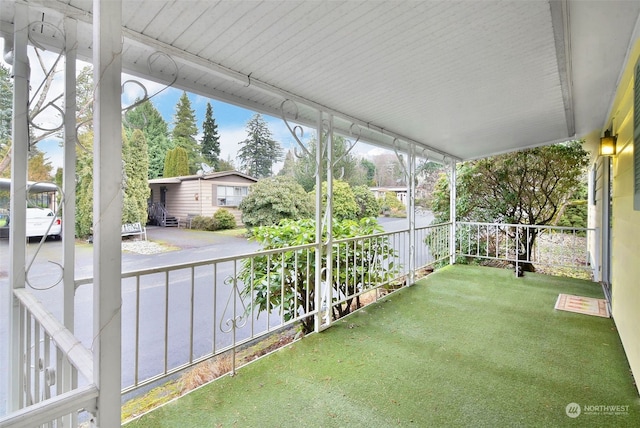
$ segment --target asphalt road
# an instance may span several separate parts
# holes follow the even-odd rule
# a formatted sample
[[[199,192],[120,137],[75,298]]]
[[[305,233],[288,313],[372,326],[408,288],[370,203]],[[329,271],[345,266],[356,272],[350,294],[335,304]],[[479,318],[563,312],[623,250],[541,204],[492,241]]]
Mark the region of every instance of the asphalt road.
[[[211,266],[175,271],[170,274],[171,288],[164,287],[164,274],[140,280],[139,290],[134,280],[124,280],[122,287],[122,319],[123,327],[122,350],[122,384],[125,388],[134,381],[136,369],[136,339],[140,343],[137,364],[138,378],[143,379],[162,372],[165,364],[165,348],[167,353],[166,367],[171,368],[188,362],[192,343],[194,358],[209,353],[214,346],[219,349],[232,343],[232,334],[220,331],[220,322],[233,317],[232,286],[224,283],[238,267],[230,263],[217,265],[215,273]],[[243,238],[205,232],[170,228],[148,227],[148,240],[172,246],[175,250],[149,255],[122,252],[122,272],[214,259],[250,253],[258,249],[258,245]],[[0,240],[0,374],[8,373],[7,361],[8,329],[7,311],[9,298],[9,286],[6,274],[8,267],[8,240]],[[84,285],[77,290],[75,298],[75,335],[89,348],[92,344],[92,318],[93,298],[91,285]],[[55,266],[46,260],[61,262],[61,241],[49,241],[44,244],[30,275],[30,283],[36,287],[45,288],[57,273]],[[91,244],[77,243],[76,248],[75,278],[92,277],[93,250]],[[47,290],[33,290],[37,297],[58,319],[62,318],[62,286],[57,286]],[[278,325],[279,317],[262,315],[257,319],[249,319],[243,328],[237,330],[237,341],[256,331],[264,330],[268,324]],[[380,222],[387,232],[405,229],[408,224],[406,219],[381,218]],[[6,378],[3,374],[0,383],[0,416],[6,412]],[[417,227],[427,225],[432,219],[432,215],[416,217]],[[136,334],[136,304],[140,307],[139,329]],[[37,243],[28,244],[28,260],[35,250]],[[236,315],[242,312],[243,306],[235,300]],[[213,284],[215,279],[217,283],[215,296]],[[190,315],[193,304],[193,321]]]

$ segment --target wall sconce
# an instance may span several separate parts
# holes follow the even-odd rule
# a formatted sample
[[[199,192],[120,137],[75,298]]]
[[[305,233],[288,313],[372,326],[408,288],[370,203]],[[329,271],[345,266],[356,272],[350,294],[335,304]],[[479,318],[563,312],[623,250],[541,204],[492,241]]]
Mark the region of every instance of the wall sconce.
[[[194,198],[197,202],[199,199],[199,194],[197,193],[194,194]]]
[[[605,132],[603,137],[601,137],[600,141],[599,154],[602,156],[616,156],[616,144],[617,136],[611,136],[611,132],[608,128]]]

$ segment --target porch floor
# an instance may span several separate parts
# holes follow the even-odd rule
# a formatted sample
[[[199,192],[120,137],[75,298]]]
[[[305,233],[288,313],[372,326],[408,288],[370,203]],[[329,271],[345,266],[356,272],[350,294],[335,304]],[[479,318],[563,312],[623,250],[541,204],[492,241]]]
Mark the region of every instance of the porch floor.
[[[553,310],[558,293],[603,297],[600,287],[592,282],[534,274],[516,279],[512,271],[472,266],[457,266],[442,268],[416,284],[335,323],[333,327],[320,334],[311,335],[240,369],[235,377],[227,376],[194,391],[130,423],[127,427],[194,427],[211,426],[266,427],[499,426],[640,426],[640,401],[613,320]],[[567,417],[566,408],[571,403],[580,404],[582,413],[576,418]]]

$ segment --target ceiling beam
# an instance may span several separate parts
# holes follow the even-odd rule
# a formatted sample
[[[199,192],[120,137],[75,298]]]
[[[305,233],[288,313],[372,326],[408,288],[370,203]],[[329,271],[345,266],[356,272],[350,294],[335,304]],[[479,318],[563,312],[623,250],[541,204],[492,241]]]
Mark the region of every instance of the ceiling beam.
[[[565,113],[565,118],[567,126],[567,135],[572,137],[575,133],[575,120],[573,104],[572,83],[571,45],[570,30],[570,19],[568,7],[566,0],[550,0],[550,9],[555,43],[557,63]]]

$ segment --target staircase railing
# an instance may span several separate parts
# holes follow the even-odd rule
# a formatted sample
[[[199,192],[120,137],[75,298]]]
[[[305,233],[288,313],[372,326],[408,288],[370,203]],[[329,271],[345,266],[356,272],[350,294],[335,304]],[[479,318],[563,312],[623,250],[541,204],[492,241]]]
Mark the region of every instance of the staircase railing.
[[[167,210],[162,203],[158,202],[153,202],[149,207],[149,216],[152,222],[160,226],[166,226],[166,222],[168,214]]]

